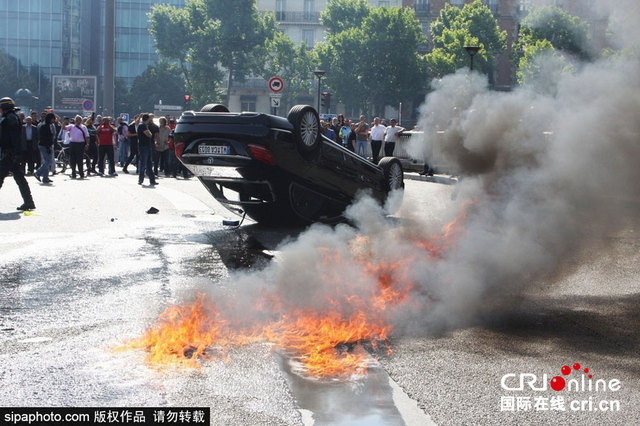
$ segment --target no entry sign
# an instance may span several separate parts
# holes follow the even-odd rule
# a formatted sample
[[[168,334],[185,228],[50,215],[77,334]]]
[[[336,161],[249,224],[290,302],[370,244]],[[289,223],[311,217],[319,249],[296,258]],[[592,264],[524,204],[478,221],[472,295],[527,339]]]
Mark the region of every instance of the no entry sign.
[[[280,77],[274,76],[269,80],[268,85],[270,90],[275,93],[279,93],[284,87],[284,85],[283,81]]]

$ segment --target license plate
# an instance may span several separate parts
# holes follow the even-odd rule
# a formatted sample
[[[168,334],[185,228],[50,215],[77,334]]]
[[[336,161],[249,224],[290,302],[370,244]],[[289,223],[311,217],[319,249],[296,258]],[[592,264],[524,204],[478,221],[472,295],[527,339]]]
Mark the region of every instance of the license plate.
[[[230,147],[226,145],[198,145],[198,153],[208,155],[228,155],[230,152]]]

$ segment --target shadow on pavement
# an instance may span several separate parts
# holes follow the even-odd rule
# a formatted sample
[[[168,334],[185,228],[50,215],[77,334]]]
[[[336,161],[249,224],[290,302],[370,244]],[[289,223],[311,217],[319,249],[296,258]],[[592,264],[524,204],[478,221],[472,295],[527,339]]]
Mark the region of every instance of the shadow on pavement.
[[[640,310],[640,295],[635,295],[614,297],[572,296],[570,300],[546,299],[537,299],[528,306],[523,306],[521,311],[503,312],[484,319],[480,326],[495,333],[495,339],[503,342],[500,346],[506,351],[521,352],[524,344],[542,340],[561,349],[585,354],[629,356],[635,359],[640,355]],[[487,344],[494,346],[495,342],[488,341]],[[548,307],[540,309],[541,305]]]
[[[0,213],[0,221],[16,220],[20,218],[22,216],[22,212],[16,211],[17,212],[5,213]]]

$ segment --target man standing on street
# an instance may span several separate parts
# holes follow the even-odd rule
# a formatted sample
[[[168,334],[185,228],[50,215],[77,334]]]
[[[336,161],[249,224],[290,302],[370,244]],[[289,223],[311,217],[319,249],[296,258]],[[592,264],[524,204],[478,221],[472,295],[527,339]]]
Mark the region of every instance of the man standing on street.
[[[359,122],[355,128],[356,144],[356,153],[362,157],[366,158],[367,150],[367,145],[369,130],[369,125],[366,123],[364,115],[361,115]]]
[[[71,178],[76,179],[76,169],[77,169],[80,179],[84,179],[84,173],[82,160],[83,160],[86,143],[89,139],[89,135],[87,127],[82,122],[82,118],[80,115],[76,115],[74,123],[66,126],[65,130],[69,131],[70,135],[70,166],[72,173]]]
[[[40,166],[40,153],[38,147],[38,132],[36,124],[35,126],[31,116],[27,116],[25,119],[25,123],[22,127],[22,134],[23,138],[26,142],[26,152],[24,160],[26,163],[27,175],[32,175]]]
[[[152,133],[149,129],[148,126],[151,119],[149,114],[142,114],[142,121],[137,128],[139,164],[139,171],[138,184],[142,186],[145,170],[147,173],[151,185],[157,185],[157,183],[152,168],[152,158],[151,160],[153,146],[152,137]]]
[[[402,127],[396,125],[397,122],[396,119],[391,119],[390,126],[386,128],[385,133],[385,143],[384,148],[385,156],[389,157],[393,155],[394,150],[396,141],[396,137],[402,134],[405,129]]]
[[[382,146],[382,142],[384,138],[384,135],[386,128],[384,125],[380,124],[380,118],[375,116],[373,124],[370,131],[371,139],[372,161],[377,165],[379,158],[379,154]]]
[[[23,211],[35,209],[35,205],[31,193],[29,186],[25,178],[22,165],[22,157],[25,153],[25,147],[22,141],[21,134],[21,124],[19,119],[15,113],[15,106],[14,102],[11,98],[5,97],[0,99],[0,108],[2,115],[2,119],[0,122],[0,144],[1,148],[0,161],[0,189],[5,179],[11,171],[19,189],[24,203],[16,209]]]
[[[43,159],[43,164],[35,173],[36,179],[45,183],[51,183],[53,182],[48,176],[50,169],[54,162],[54,143],[56,138],[55,117],[54,113],[47,113],[44,122],[40,123],[38,127],[38,135],[40,153]]]

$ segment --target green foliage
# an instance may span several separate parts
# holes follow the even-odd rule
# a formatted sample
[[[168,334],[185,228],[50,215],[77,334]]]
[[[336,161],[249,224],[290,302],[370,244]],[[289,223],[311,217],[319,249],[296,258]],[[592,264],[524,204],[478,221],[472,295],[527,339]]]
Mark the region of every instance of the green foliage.
[[[316,55],[314,51],[308,49],[304,43],[298,46],[284,33],[277,31],[272,39],[267,42],[264,47],[265,66],[262,75],[266,80],[276,75],[280,77],[286,82],[282,94],[282,105],[293,105],[299,103],[298,98],[303,97],[307,97],[314,94],[313,76],[312,72],[316,65],[317,61]]]
[[[161,57],[178,63],[186,84],[186,90],[192,94],[192,105],[196,107],[207,103],[220,100],[223,81],[228,72],[229,80],[243,81],[248,74],[260,74],[264,66],[263,45],[272,38],[277,29],[272,15],[261,16],[256,9],[255,0],[189,0],[183,9],[167,5],[154,5],[150,14],[151,32],[156,42],[156,46]]]
[[[523,50],[526,45],[534,44],[538,41],[543,40],[548,40],[554,48],[569,54],[574,55],[580,59],[589,59],[589,54],[587,48],[589,38],[588,33],[588,26],[586,22],[575,16],[570,15],[559,7],[551,6],[536,8],[532,8],[529,14],[522,20],[520,37],[515,49],[519,50]]]
[[[517,80],[519,84],[525,84],[533,86],[539,91],[551,94],[554,94],[556,88],[555,84],[558,80],[558,76],[563,73],[573,72],[573,67],[560,51],[559,53],[548,40],[537,40],[534,44],[530,44],[525,47],[523,54],[518,63]]]
[[[369,103],[373,104],[374,112],[381,112],[386,105],[396,105],[401,101],[412,97],[426,86],[422,58],[416,53],[418,45],[424,42],[420,27],[413,10],[406,8],[372,8],[367,5],[368,13],[360,11],[358,15],[346,13],[339,9],[346,4],[359,5],[365,2],[351,1],[331,1],[322,17],[343,17],[343,22],[355,22],[348,17],[365,16],[358,24],[353,24],[339,32],[329,33],[326,42],[317,44],[316,50],[322,68],[327,70],[326,81],[336,100],[343,103],[349,108],[356,108],[367,112]]]
[[[328,0],[326,9],[320,14],[320,19],[328,35],[335,35],[351,28],[356,28],[360,27],[364,19],[370,15],[371,8],[366,0]]]
[[[51,104],[51,81],[47,78],[43,76],[41,71],[38,66],[25,67],[14,57],[8,54],[2,49],[0,49],[0,69],[4,71],[1,79],[0,77],[0,97],[8,96],[13,98],[16,91],[21,88],[27,88],[32,92],[33,96],[37,96],[40,100],[40,106],[43,107]],[[40,73],[40,82],[38,82],[38,73]],[[40,93],[38,90],[40,86]]]
[[[453,73],[458,69],[469,65],[470,61],[469,56],[464,46],[479,46],[480,50],[474,57],[474,69],[486,74],[492,72],[495,68],[496,57],[505,49],[507,36],[506,31],[500,31],[496,20],[488,7],[478,0],[461,8],[455,7],[448,4],[442,9],[438,18],[432,23],[431,28],[434,48],[426,57],[430,74],[435,77],[440,77]]]
[[[130,93],[130,98],[137,101],[135,104],[129,103],[129,111],[153,111],[154,104],[161,100],[164,104],[175,105],[182,105],[185,93],[184,80],[180,78],[177,66],[173,65],[166,61],[162,61],[154,66],[149,65],[142,75],[135,78]]]
[[[588,40],[588,25],[578,17],[570,15],[560,8],[553,6],[546,6],[532,9],[522,22],[518,41],[513,45],[513,57],[517,65],[516,77],[519,84],[534,85],[537,90],[551,93],[555,92],[555,84],[560,74],[570,72],[574,69],[568,58],[589,59],[589,55],[586,48]]]

